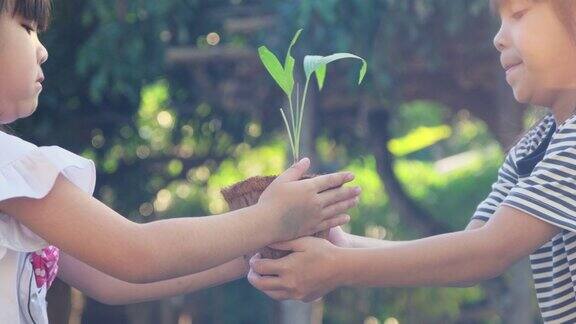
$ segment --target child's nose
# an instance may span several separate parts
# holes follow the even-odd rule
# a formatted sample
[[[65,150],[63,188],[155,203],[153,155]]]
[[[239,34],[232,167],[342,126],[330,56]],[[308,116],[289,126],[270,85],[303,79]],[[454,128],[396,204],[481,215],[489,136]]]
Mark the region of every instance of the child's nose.
[[[493,40],[493,43],[496,49],[501,52],[505,49],[506,45],[505,41],[504,40],[504,27],[502,24],[499,30],[495,36]]]
[[[47,49],[42,45],[44,44],[39,43],[38,54],[39,63],[40,65],[46,62],[48,58],[48,53]]]

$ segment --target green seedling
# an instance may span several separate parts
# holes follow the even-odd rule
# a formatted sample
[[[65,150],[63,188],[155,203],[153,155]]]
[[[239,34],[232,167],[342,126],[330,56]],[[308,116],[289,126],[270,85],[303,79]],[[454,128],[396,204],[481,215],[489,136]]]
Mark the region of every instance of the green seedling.
[[[296,33],[289,45],[283,66],[274,53],[273,53],[265,46],[259,47],[258,52],[261,61],[269,73],[287,97],[289,108],[289,116],[287,116],[285,110],[280,107],[280,111],[289,137],[294,163],[300,158],[300,144],[302,125],[308,90],[310,80],[313,74],[315,74],[319,90],[320,92],[324,86],[327,70],[327,65],[332,62],[343,59],[350,58],[360,60],[362,63],[359,73],[358,84],[361,84],[367,72],[367,62],[362,58],[353,54],[347,53],[338,53],[326,56],[312,55],[305,55],[303,62],[303,67],[305,74],[305,84],[301,98],[300,96],[300,86],[296,82],[296,92],[294,98],[294,87],[295,83],[294,76],[295,59],[291,56],[291,51],[300,36],[302,29],[299,29]]]

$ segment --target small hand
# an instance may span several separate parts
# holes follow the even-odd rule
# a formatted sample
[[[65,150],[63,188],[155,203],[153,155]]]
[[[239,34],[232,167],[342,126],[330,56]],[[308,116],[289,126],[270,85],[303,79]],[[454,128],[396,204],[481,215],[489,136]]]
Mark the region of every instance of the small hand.
[[[311,164],[308,159],[304,159],[294,165],[277,178],[262,194],[257,205],[273,213],[276,217],[274,241],[284,241],[308,235],[340,225],[347,223],[350,217],[345,213],[357,204],[361,190],[357,187],[343,187],[344,184],[353,180],[355,176],[348,172],[342,172],[318,176],[310,179],[300,180]]]
[[[269,259],[262,259],[258,253],[250,261],[250,270],[248,274],[248,280],[255,287],[270,297],[277,300],[295,299],[307,302],[314,301],[336,288],[338,284],[337,273],[339,269],[336,254],[338,248],[326,240],[313,237],[305,237],[293,241],[275,244],[272,248],[293,251],[293,253],[283,258],[275,260]]]

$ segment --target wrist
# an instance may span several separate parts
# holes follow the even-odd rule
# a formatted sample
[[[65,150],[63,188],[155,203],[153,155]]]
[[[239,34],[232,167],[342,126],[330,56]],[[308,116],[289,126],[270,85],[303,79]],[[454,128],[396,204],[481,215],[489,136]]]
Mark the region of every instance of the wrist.
[[[350,251],[353,251],[352,248],[340,247],[335,247],[332,254],[332,263],[330,267],[331,271],[331,277],[335,279],[336,283],[336,286],[350,286]]]
[[[262,245],[264,246],[282,241],[284,241],[285,234],[283,230],[282,221],[282,215],[281,208],[274,206],[269,203],[258,202],[256,205],[252,206],[254,208],[253,213],[256,218],[257,229],[265,235],[266,244]]]
[[[247,260],[245,255],[233,261],[235,270],[235,275],[233,279],[234,280],[246,277],[250,269],[248,258]]]
[[[277,242],[277,229],[276,221],[270,215],[270,208],[265,204],[259,202],[255,204],[241,209],[237,211],[243,212],[241,219],[242,225],[240,226],[248,226],[250,229],[251,240],[259,242],[254,248],[257,249]]]

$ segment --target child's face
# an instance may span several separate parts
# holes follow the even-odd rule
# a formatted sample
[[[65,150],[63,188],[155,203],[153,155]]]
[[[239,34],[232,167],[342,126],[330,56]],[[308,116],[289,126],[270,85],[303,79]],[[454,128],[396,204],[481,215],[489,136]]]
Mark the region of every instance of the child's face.
[[[576,35],[572,35],[560,20],[550,1],[516,0],[511,0],[506,2],[500,7],[501,27],[494,40],[494,44],[501,54],[501,63],[506,72],[506,80],[512,88],[516,99],[520,102],[543,106],[551,107],[563,96],[573,96],[576,88]],[[576,17],[576,13],[571,13],[572,17]]]
[[[17,15],[13,16],[9,13],[0,13],[0,124],[7,124],[19,118],[27,117],[34,112],[38,104],[38,96],[42,89],[41,83],[44,78],[41,66],[47,59],[48,55],[47,51],[38,38],[35,24]]]

